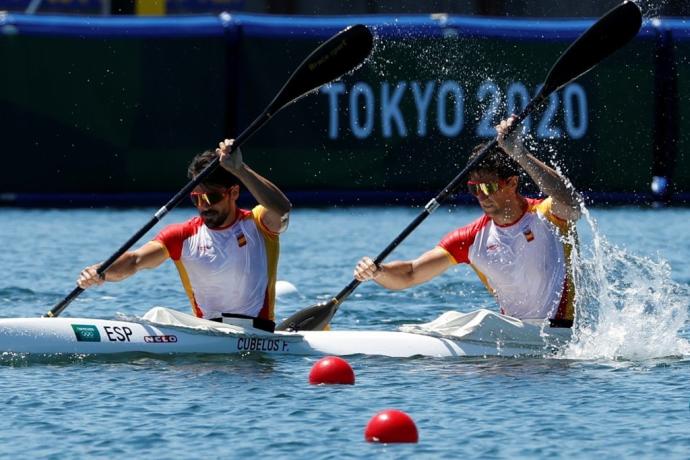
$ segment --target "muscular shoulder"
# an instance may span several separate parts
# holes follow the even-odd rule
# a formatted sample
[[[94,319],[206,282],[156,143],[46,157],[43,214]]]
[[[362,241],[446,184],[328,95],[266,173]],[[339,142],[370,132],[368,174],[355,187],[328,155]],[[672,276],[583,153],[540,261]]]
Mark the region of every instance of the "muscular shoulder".
[[[287,214],[284,218],[285,222],[282,221],[283,217],[278,215],[261,205],[256,205],[251,211],[247,211],[248,214],[245,218],[252,218],[261,232],[271,238],[275,238],[287,228]]]

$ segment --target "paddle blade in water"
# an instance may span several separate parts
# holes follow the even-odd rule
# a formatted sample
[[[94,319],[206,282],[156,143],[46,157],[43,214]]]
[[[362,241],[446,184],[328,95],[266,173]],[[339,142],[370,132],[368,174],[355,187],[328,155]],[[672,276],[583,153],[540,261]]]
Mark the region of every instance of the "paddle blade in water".
[[[330,38],[307,57],[292,75],[275,98],[258,118],[253,121],[246,129],[235,138],[233,149],[238,148],[261,127],[279,110],[326,83],[336,79],[353,70],[363,63],[373,49],[373,35],[364,25],[356,25],[347,28]],[[172,209],[178,205],[182,200],[218,166],[220,160],[216,158],[161,208],[154,215],[145,226],[136,233],[116,252],[99,267],[98,274],[105,273],[111,265]],[[46,317],[57,317],[84,290],[77,287],[67,297],[46,313]]]
[[[582,34],[563,54],[550,71],[544,84],[544,95],[558,89],[587,72],[608,56],[622,47],[634,38],[639,31],[642,24],[642,14],[638,5],[631,1],[627,1],[612,9]]]
[[[328,325],[337,310],[338,301],[334,298],[329,301],[316,304],[298,311],[279,324],[275,330],[299,331],[304,330],[310,331],[315,330],[324,330]]]
[[[550,71],[541,90],[518,116],[516,126],[533,111],[554,91],[590,70],[602,60],[629,42],[638,32],[642,23],[642,16],[639,7],[632,2],[626,1],[610,11],[588,29],[564,52]],[[340,305],[356,288],[360,283],[354,279],[346,288],[328,303],[311,306],[295,313],[278,326],[278,330],[321,330],[329,323]],[[420,213],[376,259],[379,263],[412,232],[446,197],[456,190],[469,172],[498,142],[494,139],[454,178],[448,186],[431,201],[435,206],[429,206],[432,211]]]
[[[329,39],[310,54],[301,64],[271,103],[267,111],[271,115],[303,96],[325,84],[337,79],[361,65],[369,56],[373,48],[373,35],[365,25],[354,25],[343,30]]]

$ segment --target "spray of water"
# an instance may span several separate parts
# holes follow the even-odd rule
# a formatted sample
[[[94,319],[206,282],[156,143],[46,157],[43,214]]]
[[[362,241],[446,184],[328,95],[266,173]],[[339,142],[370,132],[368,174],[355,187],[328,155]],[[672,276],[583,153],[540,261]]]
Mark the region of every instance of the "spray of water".
[[[643,17],[646,19],[651,19],[657,17],[661,15],[669,0],[635,0],[635,2],[640,8],[643,13]]]
[[[670,267],[666,261],[637,256],[608,242],[598,231],[596,222],[585,208],[581,224],[588,226],[592,234],[591,241],[580,245],[574,255],[574,275],[578,292],[576,302],[577,313],[576,324],[570,344],[561,354],[564,359],[641,360],[690,354],[690,343],[680,336],[688,317],[688,289],[672,281]]]
[[[558,356],[568,359],[641,360],[664,357],[690,355],[690,343],[680,336],[688,315],[688,288],[673,282],[668,262],[635,255],[610,243],[598,232],[596,223],[585,207],[579,227],[587,227],[583,233],[591,233],[591,241],[582,241],[574,253],[574,275],[577,288],[577,316],[571,344]],[[439,82],[444,79],[458,79],[462,81],[482,81],[507,79],[509,70],[504,74],[493,64],[506,58],[496,49],[492,55],[483,54],[474,39],[447,33],[441,43],[434,39],[427,45],[414,37],[402,35],[396,40],[377,39],[376,52],[368,64],[376,76],[391,78],[405,74],[404,66],[410,64],[395,58],[399,55],[413,55],[422,80],[426,77]],[[525,143],[535,151],[542,151],[559,171],[568,169],[559,162],[558,148],[543,139],[537,143],[528,135]],[[665,0],[637,0],[647,20],[657,16],[665,4]],[[484,114],[489,108],[480,104],[475,112]],[[505,99],[499,109],[506,114]],[[506,49],[504,53],[516,53],[518,49],[510,50]],[[512,74],[510,78],[519,80],[521,76]]]

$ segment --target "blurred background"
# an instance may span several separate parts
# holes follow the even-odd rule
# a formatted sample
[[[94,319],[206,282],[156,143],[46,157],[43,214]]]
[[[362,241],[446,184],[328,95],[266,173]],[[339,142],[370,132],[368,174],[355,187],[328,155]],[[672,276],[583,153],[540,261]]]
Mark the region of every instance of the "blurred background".
[[[468,15],[553,17],[569,17],[598,16],[618,3],[613,0],[584,0],[561,2],[549,0],[355,0],[338,1],[318,0],[1,0],[0,7],[4,10],[20,12],[78,14],[184,14],[217,13],[225,11],[238,11],[273,14],[327,15],[342,14],[397,14],[448,13]],[[673,16],[687,16],[690,12],[690,3],[678,0],[668,0],[655,2],[646,1],[646,6],[653,7],[658,15]]]
[[[403,1],[191,0],[0,0],[0,56],[4,65],[0,85],[1,140],[0,204],[14,206],[105,206],[160,205],[186,183],[186,165],[195,154],[241,132],[264,109],[300,62],[320,43],[346,26],[364,22],[378,37],[373,56],[362,68],[285,109],[244,146],[246,162],[282,187],[296,205],[425,203],[459,172],[474,146],[495,136],[494,124],[525,106],[563,50],[596,19],[620,2],[604,0],[557,2],[542,0]],[[642,31],[631,44],[552,96],[546,107],[525,121],[525,133],[538,156],[560,167],[593,204],[686,204],[690,196],[689,119],[685,113],[689,100],[690,2],[645,2],[640,3],[645,19]],[[472,198],[460,192],[454,201],[470,202]]]

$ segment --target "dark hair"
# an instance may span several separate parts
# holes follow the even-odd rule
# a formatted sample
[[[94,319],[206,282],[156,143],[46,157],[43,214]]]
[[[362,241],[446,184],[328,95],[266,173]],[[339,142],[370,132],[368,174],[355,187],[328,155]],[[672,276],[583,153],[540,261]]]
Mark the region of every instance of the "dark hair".
[[[206,177],[202,182],[202,184],[210,186],[219,186],[228,188],[234,185],[240,184],[239,179],[234,175],[219,165],[208,177]],[[194,178],[196,176],[217,157],[217,153],[211,150],[207,150],[195,156],[188,168],[187,174],[190,179]]]
[[[522,171],[521,167],[511,158],[505,152],[502,148],[496,144],[480,162],[473,167],[470,173],[477,172],[483,172],[496,173],[500,179],[507,179],[513,176],[520,176]],[[471,162],[485,146],[487,144],[480,144],[475,146],[469,159]]]

